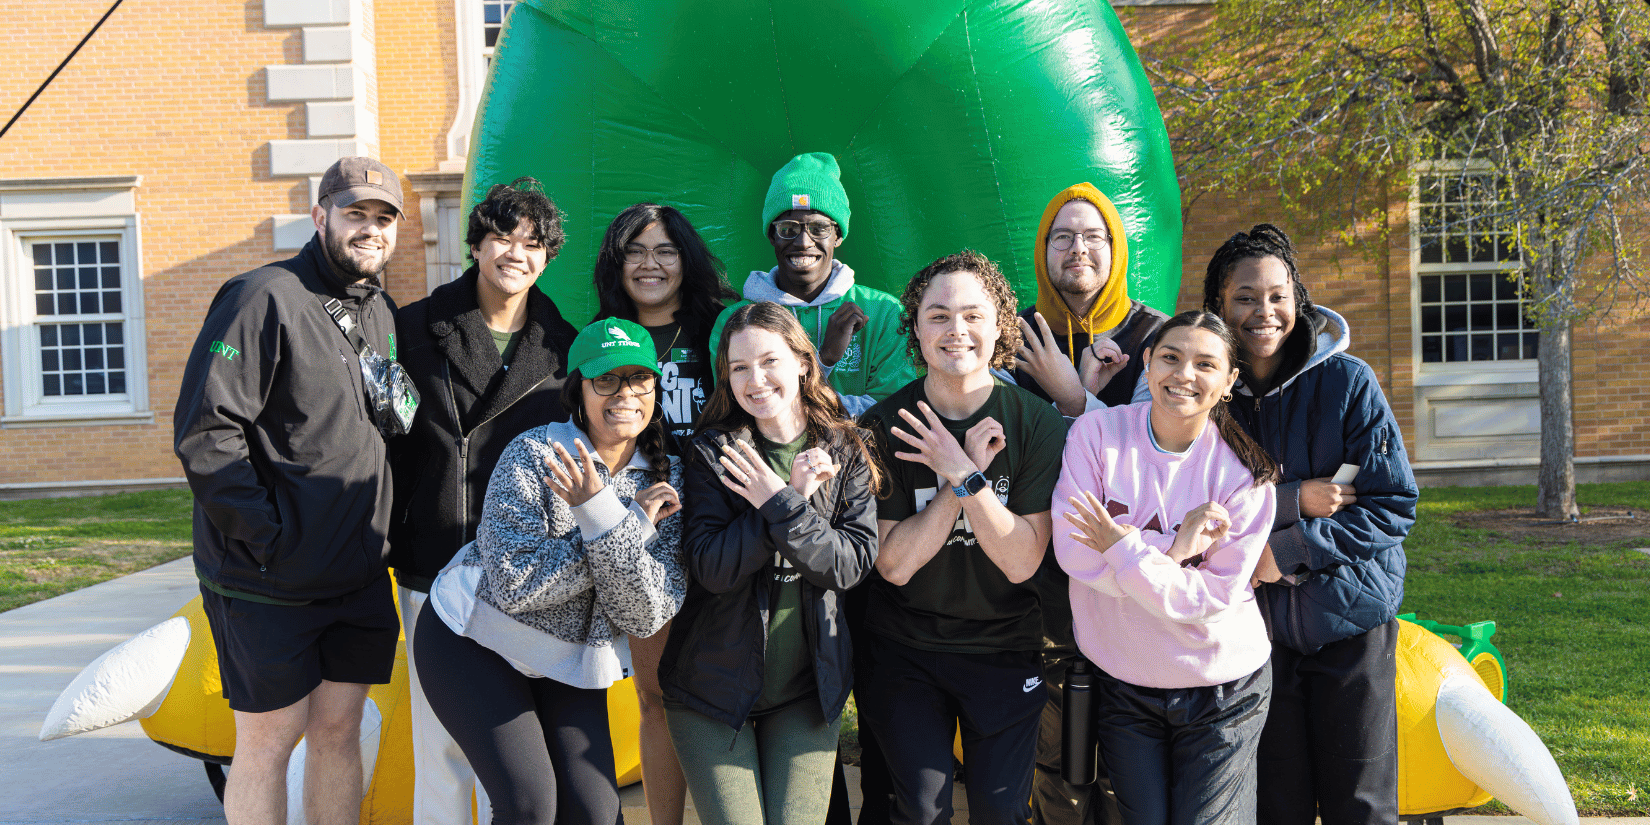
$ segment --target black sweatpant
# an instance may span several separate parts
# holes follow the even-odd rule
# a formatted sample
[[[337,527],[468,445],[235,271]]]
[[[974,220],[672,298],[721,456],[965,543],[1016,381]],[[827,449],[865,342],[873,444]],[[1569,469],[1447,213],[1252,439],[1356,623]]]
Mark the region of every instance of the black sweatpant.
[[[521,673],[498,654],[448,628],[428,602],[418,617],[414,660],[432,710],[462,750],[490,798],[494,825],[538,824],[549,825],[614,825],[622,823],[608,719],[605,690],[576,688],[548,678],[532,678]]]
[[[1271,682],[1269,663],[1247,676],[1220,685],[1179,689],[1159,689],[1133,685],[1098,671],[1097,725],[1100,747],[1110,774],[1123,822],[1127,825],[1239,825],[1255,822],[1256,752],[1266,713]]]
[[[1358,636],[1335,642],[1308,656],[1276,645],[1272,657],[1274,684],[1271,708],[1260,743],[1259,821],[1265,825],[1309,825],[1319,816],[1324,825],[1394,824],[1398,821],[1395,677],[1398,625],[1395,619]]]
[[[886,759],[895,797],[891,820],[898,825],[943,825],[952,821],[953,740],[960,724],[970,825],[1024,825],[1030,818],[1029,801],[1040,713],[1046,700],[1039,655],[1036,651],[975,654],[918,650],[872,633],[862,641],[867,649],[869,668],[858,688],[861,721],[873,729]]]

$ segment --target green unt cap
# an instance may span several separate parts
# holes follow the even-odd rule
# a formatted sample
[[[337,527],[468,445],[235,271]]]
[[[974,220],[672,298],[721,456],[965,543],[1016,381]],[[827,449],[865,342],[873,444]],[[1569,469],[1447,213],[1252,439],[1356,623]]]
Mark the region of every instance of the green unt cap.
[[[569,351],[569,370],[577,370],[584,378],[593,378],[624,365],[640,366],[658,374],[657,354],[651,337],[645,328],[633,322],[615,318],[608,318],[591,323],[578,334]]]

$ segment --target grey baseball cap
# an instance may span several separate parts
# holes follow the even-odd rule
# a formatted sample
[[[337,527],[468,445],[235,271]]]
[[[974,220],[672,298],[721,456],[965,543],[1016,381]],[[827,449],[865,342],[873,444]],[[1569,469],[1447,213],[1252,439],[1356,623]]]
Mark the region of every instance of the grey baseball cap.
[[[350,205],[358,201],[373,199],[385,201],[395,208],[398,213],[404,213],[401,184],[398,176],[386,165],[375,159],[367,157],[345,157],[336,162],[324,173],[319,187],[318,199],[330,199],[331,204],[342,207]]]

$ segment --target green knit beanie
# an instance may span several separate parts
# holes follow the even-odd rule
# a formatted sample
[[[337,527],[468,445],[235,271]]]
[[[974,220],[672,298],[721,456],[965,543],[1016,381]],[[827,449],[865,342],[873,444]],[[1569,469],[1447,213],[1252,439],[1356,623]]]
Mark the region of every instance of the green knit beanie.
[[[848,199],[840,180],[840,170],[836,159],[828,153],[804,153],[793,158],[775,174],[765,199],[763,210],[762,229],[765,236],[769,227],[779,214],[794,209],[811,209],[824,213],[839,225],[842,239],[848,235],[850,213]]]

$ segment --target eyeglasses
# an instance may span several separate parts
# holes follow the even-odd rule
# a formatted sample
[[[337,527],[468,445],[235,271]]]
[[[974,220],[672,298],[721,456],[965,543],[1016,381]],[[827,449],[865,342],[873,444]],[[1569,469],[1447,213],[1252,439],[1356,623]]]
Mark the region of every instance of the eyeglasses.
[[[651,394],[655,390],[657,375],[650,371],[643,371],[624,376],[611,373],[606,373],[589,379],[594,390],[599,396],[612,396],[619,392],[621,386],[627,386],[637,395]]]
[[[1072,232],[1061,231],[1051,235],[1048,240],[1049,246],[1058,251],[1065,251],[1070,250],[1078,236]],[[1084,244],[1089,250],[1098,250],[1108,248],[1110,244],[1110,236],[1103,233],[1090,233],[1082,235]]]
[[[637,245],[625,246],[623,253],[625,263],[638,264],[644,262],[651,252],[654,261],[661,266],[669,266],[675,264],[679,258],[679,251],[675,246],[661,245],[650,249]]]
[[[814,221],[778,220],[771,225],[776,236],[783,240],[792,240],[798,237],[804,229],[813,239],[822,241],[831,238],[837,227],[836,223],[832,221]]]

